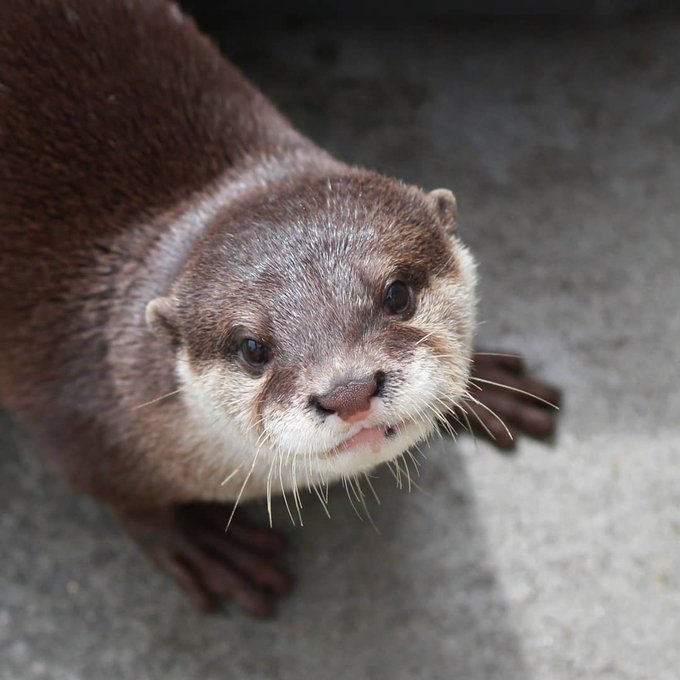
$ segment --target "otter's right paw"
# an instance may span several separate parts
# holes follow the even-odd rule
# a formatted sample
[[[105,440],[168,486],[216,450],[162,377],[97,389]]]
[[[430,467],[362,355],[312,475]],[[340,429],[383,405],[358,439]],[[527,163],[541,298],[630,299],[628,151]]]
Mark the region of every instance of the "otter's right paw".
[[[166,508],[117,513],[122,525],[154,562],[176,580],[193,606],[200,611],[214,611],[222,598],[232,599],[247,613],[258,618],[267,618],[273,614],[274,598],[286,595],[292,588],[292,578],[274,562],[274,558],[280,555],[284,547],[283,541],[279,535],[269,530],[255,528],[235,517],[226,534],[225,529],[231,510],[229,506],[218,504],[193,504]]]

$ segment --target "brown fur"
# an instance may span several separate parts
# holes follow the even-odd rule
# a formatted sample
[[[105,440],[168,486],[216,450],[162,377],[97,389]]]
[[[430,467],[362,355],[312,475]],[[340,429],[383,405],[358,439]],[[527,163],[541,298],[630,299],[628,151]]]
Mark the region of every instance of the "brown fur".
[[[338,243],[333,229],[310,240],[301,225],[342,218],[345,204],[357,224],[371,224],[365,235],[366,270],[346,284],[356,287],[357,300],[379,295],[389,271],[415,272],[414,288],[427,286],[428,272],[456,271],[441,227],[455,223],[455,204],[440,192],[427,204],[421,192],[385,178],[339,164],[294,131],[275,110],[178,10],[161,0],[6,0],[0,3],[0,234],[0,398],[35,434],[50,465],[78,487],[115,506],[155,505],[202,497],[201,483],[216,471],[175,454],[171,424],[183,417],[181,399],[167,397],[161,409],[135,407],[177,389],[173,368],[173,346],[147,331],[145,305],[153,298],[172,294],[178,303],[155,316],[155,323],[182,342],[192,360],[209,362],[224,355],[230,324],[244,314],[245,281],[263,291],[246,309],[255,329],[280,328],[278,352],[303,362],[311,352],[334,351],[334,337],[325,332],[334,321],[332,304],[294,324],[278,313],[286,301],[276,299],[277,277],[307,286],[310,304],[327,283],[319,259],[332,258]],[[170,238],[175,222],[231,177],[235,191],[207,225],[185,228]],[[371,328],[377,334],[385,325],[366,302],[344,311],[343,336],[359,338]],[[291,398],[291,367],[270,378],[265,394],[276,401]],[[417,334],[392,319],[389,353],[407,352]],[[252,186],[241,193],[238,185],[249,172]],[[391,270],[374,253],[389,255]],[[234,244],[227,259],[224,244]]]
[[[110,363],[134,361],[136,336],[144,334],[144,345],[153,353],[166,354],[144,330],[142,304],[136,318],[115,318],[116,297],[135,290],[127,281],[154,276],[160,293],[166,290],[173,272],[149,272],[148,253],[166,219],[162,218],[153,229],[121,241],[114,238],[136,224],[148,222],[207,185],[225,171],[262,154],[306,144],[244,78],[197,30],[193,22],[160,0],[74,2],[9,0],[0,4],[0,226],[6,247],[0,252],[0,396],[48,445],[47,458],[79,486],[108,497],[111,475],[124,475],[133,433],[121,436],[116,423],[129,384],[114,385]],[[135,386],[139,403],[172,387],[172,377],[151,369],[145,386]],[[154,497],[145,480],[143,492]]]

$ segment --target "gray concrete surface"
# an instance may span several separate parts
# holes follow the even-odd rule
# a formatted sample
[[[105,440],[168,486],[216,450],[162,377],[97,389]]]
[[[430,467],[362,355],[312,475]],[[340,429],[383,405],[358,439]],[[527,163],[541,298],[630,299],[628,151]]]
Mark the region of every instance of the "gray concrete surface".
[[[0,429],[0,680],[386,679],[537,680],[676,680],[680,675],[680,373],[680,14],[668,13],[611,25],[362,30],[303,28],[279,32],[225,35],[226,49],[305,131],[338,155],[430,187],[452,186],[460,198],[462,232],[479,257],[482,278],[480,339],[490,345],[526,352],[536,370],[564,387],[567,397],[559,438],[552,449],[524,440],[514,457],[503,457],[484,444],[440,442],[427,449],[417,492],[396,491],[390,474],[380,474],[381,505],[371,509],[380,534],[355,517],[340,488],[333,494],[330,521],[310,496],[304,529],[286,528],[291,546],[289,561],[299,585],[271,623],[255,623],[232,611],[209,618],[193,614],[165,578],[152,570],[100,508],[63,488],[38,467],[23,436],[5,419]],[[264,522],[263,507],[251,509]]]

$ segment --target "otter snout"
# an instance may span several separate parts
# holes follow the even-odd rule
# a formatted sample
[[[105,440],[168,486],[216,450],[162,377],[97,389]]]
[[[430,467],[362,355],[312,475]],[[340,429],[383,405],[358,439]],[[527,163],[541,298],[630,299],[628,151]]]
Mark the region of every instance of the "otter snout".
[[[324,415],[337,414],[341,419],[351,421],[367,413],[371,407],[371,399],[380,394],[385,380],[385,375],[383,371],[377,371],[372,376],[348,381],[335,387],[323,395],[313,395],[310,399],[311,405]]]

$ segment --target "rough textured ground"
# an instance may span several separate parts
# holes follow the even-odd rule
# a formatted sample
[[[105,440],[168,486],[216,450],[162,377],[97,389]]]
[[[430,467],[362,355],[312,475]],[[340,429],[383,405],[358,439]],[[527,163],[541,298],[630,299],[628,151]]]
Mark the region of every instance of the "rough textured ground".
[[[384,504],[372,510],[381,534],[357,520],[340,489],[333,495],[330,522],[310,496],[304,528],[290,529],[290,564],[300,582],[275,621],[257,624],[232,611],[208,618],[191,613],[171,584],[151,569],[102,510],[68,492],[39,469],[8,420],[2,420],[0,468],[0,680],[168,680],[365,678],[499,680],[560,679],[675,680],[680,669],[680,374],[680,79],[680,14],[607,25],[354,29],[300,27],[270,34],[253,30],[225,37],[225,48],[304,130],[340,156],[425,185],[454,187],[460,199],[462,232],[479,257],[482,278],[481,337],[487,344],[525,351],[536,370],[565,388],[567,399],[559,438],[553,449],[524,441],[514,457],[502,457],[483,444],[442,442],[428,449],[417,492],[397,492],[388,473],[378,482]]]

